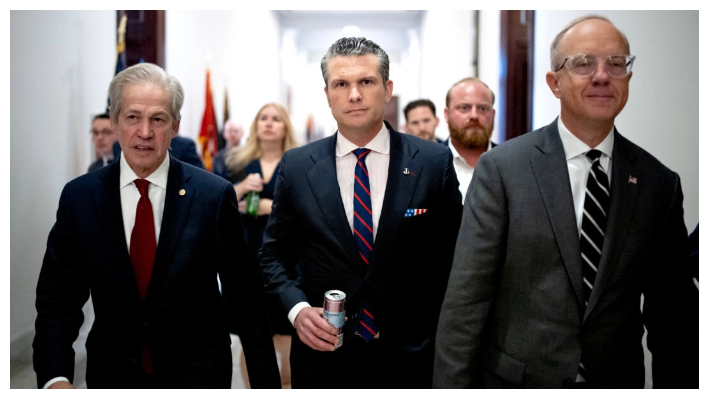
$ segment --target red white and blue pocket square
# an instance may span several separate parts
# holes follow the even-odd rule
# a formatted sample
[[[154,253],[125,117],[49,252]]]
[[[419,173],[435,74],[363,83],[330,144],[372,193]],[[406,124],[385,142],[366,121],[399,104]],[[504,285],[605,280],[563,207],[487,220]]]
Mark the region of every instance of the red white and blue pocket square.
[[[405,213],[404,217],[411,217],[423,214],[429,211],[427,210],[429,209],[407,209]]]

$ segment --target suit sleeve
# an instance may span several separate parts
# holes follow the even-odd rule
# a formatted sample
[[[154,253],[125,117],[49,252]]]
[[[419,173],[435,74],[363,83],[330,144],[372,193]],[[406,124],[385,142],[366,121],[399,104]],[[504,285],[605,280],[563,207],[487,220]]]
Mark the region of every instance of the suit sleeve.
[[[477,165],[473,179],[467,193],[451,271],[439,321],[435,351],[433,388],[469,388],[475,386],[476,379],[480,372],[479,362],[482,350],[483,333],[499,276],[498,270],[504,262],[508,221],[503,183],[492,158],[484,154]]]
[[[298,276],[296,268],[298,256],[298,241],[297,216],[294,209],[293,199],[289,185],[288,173],[292,173],[287,159],[289,153],[285,153],[281,161],[281,166],[276,182],[272,210],[265,230],[263,244],[259,257],[267,292],[278,295],[287,313],[298,303],[308,301],[305,294],[297,285]]]
[[[274,348],[267,317],[260,272],[245,243],[235,193],[231,185],[225,184],[217,213],[217,244],[220,260],[219,273],[225,298],[229,301],[230,308],[234,313],[234,318],[245,355],[250,383],[253,388],[281,388],[280,377]]]
[[[71,204],[70,191],[66,186],[61,195],[55,224],[50,232],[36,291],[36,300],[37,318],[35,324],[35,337],[33,343],[33,361],[39,387],[43,387],[48,380],[62,376],[73,382],[75,355],[72,345],[77,337],[84,318],[82,308],[89,297],[89,288],[81,261],[75,254],[77,250],[75,224]]]
[[[671,201],[667,212],[661,238],[659,256],[650,271],[644,293],[643,317],[648,332],[647,345],[652,354],[652,370],[653,388],[699,388],[699,302],[698,291],[694,286],[689,266],[687,233],[683,217],[683,196],[679,176],[674,173],[674,184]]]
[[[206,169],[202,161],[197,152],[196,146],[194,142],[190,139],[185,139],[182,147],[182,151],[178,159],[184,162],[192,165],[202,169]]]

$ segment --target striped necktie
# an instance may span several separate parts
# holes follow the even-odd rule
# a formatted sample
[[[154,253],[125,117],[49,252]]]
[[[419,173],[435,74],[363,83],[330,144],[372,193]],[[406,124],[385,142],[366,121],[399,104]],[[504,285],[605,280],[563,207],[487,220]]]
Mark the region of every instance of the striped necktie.
[[[583,275],[584,302],[587,307],[594,284],[601,258],[610,199],[608,178],[600,163],[601,152],[597,150],[590,150],[586,155],[592,162],[588,177],[582,220],[580,241]],[[588,375],[582,360],[579,369],[579,374],[587,381]]]
[[[355,170],[354,192],[353,205],[353,235],[358,248],[361,259],[368,265],[373,246],[373,230],[371,197],[369,179],[369,174],[365,162],[365,158],[372,151],[365,148],[359,148],[353,151],[357,159]],[[368,342],[377,334],[378,330],[369,306],[365,306],[362,313],[358,327],[359,334]]]

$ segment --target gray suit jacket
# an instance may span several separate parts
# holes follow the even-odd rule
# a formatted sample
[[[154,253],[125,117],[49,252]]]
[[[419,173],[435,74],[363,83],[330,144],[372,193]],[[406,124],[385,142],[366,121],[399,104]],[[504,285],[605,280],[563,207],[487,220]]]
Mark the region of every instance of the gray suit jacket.
[[[682,205],[683,198],[678,175],[615,131],[609,216],[601,262],[588,306],[584,306],[579,238],[564,151],[556,122],[497,147],[480,157],[466,200],[451,275],[439,322],[434,369],[434,387],[573,387],[580,361],[584,362],[591,387],[644,387],[643,324],[649,332],[648,345],[653,354],[654,387],[689,385],[687,371],[698,365],[698,303],[686,265],[687,244]],[[641,313],[641,294],[644,294],[644,309]]]

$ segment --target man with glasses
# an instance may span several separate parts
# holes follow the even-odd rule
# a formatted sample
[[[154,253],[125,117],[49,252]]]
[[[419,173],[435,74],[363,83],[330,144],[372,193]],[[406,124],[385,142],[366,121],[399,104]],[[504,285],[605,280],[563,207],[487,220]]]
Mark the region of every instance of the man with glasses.
[[[620,135],[613,122],[627,101],[633,61],[627,38],[604,17],[586,16],[573,22],[554,39],[551,48],[551,70],[546,76],[548,85],[561,104],[560,117],[547,126],[509,142],[481,156],[465,204],[452,270],[439,321],[434,368],[434,387],[615,388],[641,388],[646,384],[642,341],[644,326],[648,332],[647,344],[652,354],[653,387],[698,387],[698,292],[693,288],[687,263],[687,236],[683,216],[680,178],[649,154]]]
[[[459,188],[464,201],[479,158],[482,154],[497,145],[489,140],[494,128],[495,109],[493,109],[495,96],[486,84],[474,77],[469,77],[456,82],[449,90],[446,96],[446,107],[444,111],[444,116],[449,128],[450,138],[446,142],[454,157],[454,166],[460,184]]]
[[[92,140],[96,154],[97,160],[88,167],[88,172],[91,172],[109,164],[114,161],[113,145],[117,140],[117,136],[111,127],[110,122],[110,118],[108,112],[94,116],[91,129]]]

